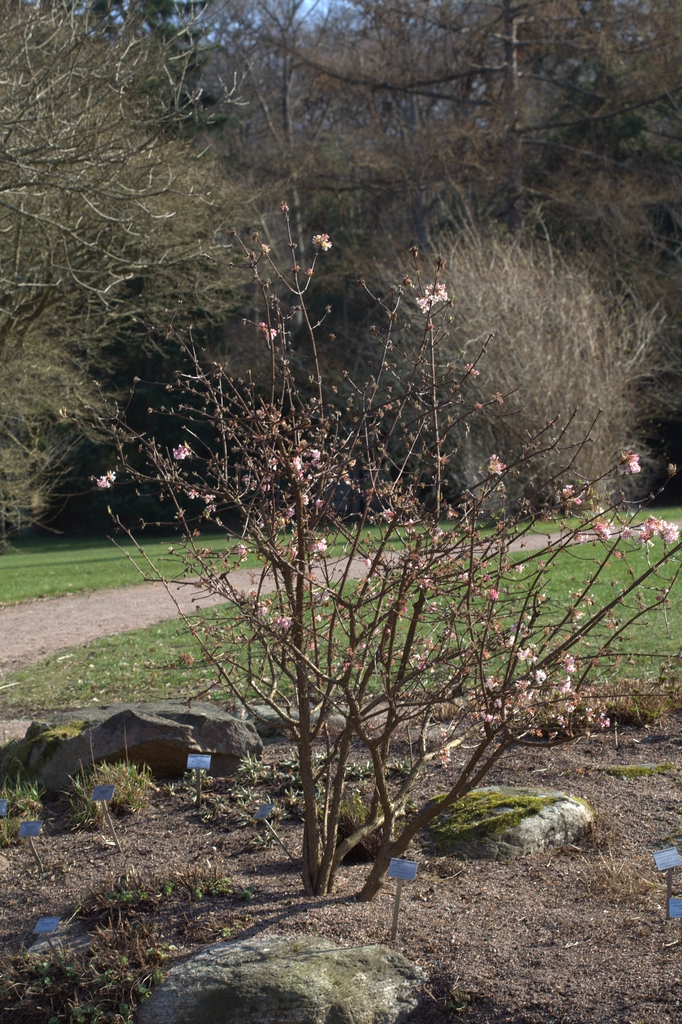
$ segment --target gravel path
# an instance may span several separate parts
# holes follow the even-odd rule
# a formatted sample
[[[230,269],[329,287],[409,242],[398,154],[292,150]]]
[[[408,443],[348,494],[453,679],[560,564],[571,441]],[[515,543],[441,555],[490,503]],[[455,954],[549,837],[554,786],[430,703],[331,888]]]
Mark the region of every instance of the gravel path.
[[[158,622],[178,618],[180,611],[187,613],[222,602],[221,598],[209,595],[190,584],[172,584],[168,587],[155,583],[108,589],[81,594],[35,600],[0,608],[0,677],[20,668],[71,647],[85,644],[109,635],[150,626]],[[230,575],[232,582],[239,590],[251,587],[252,575],[248,570],[239,570]],[[520,546],[529,550],[545,547],[549,539],[547,535],[536,534],[526,537]],[[356,576],[364,574],[364,563],[358,561]]]

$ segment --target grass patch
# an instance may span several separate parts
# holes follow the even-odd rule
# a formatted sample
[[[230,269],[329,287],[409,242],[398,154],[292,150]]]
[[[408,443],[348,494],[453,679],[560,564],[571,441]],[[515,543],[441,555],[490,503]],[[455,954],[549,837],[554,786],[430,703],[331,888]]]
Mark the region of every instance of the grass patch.
[[[493,788],[470,792],[445,811],[429,827],[440,855],[453,854],[461,843],[474,843],[492,839],[519,825],[525,818],[536,815],[545,807],[554,803],[556,798],[551,796],[540,796],[527,792],[514,792],[502,787],[498,790]]]
[[[101,802],[93,803],[90,797],[95,785],[115,785],[115,791],[109,806],[112,812],[119,815],[132,814],[147,806],[152,785],[151,770],[146,766],[140,769],[136,765],[125,762],[120,762],[113,764],[103,763],[90,768],[71,779],[68,796],[69,802],[76,824],[83,827],[94,828],[100,827],[104,820]]]
[[[661,774],[665,774],[675,769],[675,765],[667,762],[658,764],[622,765],[612,766],[605,770],[607,775],[624,779],[646,777]]]
[[[7,815],[0,819],[0,847],[6,847],[17,841],[19,827],[22,821],[29,820],[38,820],[42,817],[43,806],[41,801],[45,790],[35,782],[18,776],[13,780],[5,780],[0,790],[0,799],[6,799],[8,803]]]
[[[3,681],[19,683],[0,692],[0,714],[34,716],[53,708],[65,710],[81,707],[91,703],[168,699],[187,696],[200,690],[216,677],[215,672],[202,657],[200,649],[183,624],[176,620],[157,624],[151,627],[102,638],[83,647],[72,648],[8,675]]]
[[[14,541],[10,552],[0,558],[0,606],[38,598],[60,596],[79,592],[131,586],[142,582],[150,567],[127,537],[116,537],[116,544],[107,538],[28,538]],[[167,537],[139,537],[140,542],[153,566],[171,580],[184,578],[182,537],[176,535]],[[207,547],[221,550],[226,546],[233,546],[237,541],[227,541],[222,534],[213,538],[209,535],[202,543]],[[241,562],[241,568],[255,568],[260,564],[253,555]]]

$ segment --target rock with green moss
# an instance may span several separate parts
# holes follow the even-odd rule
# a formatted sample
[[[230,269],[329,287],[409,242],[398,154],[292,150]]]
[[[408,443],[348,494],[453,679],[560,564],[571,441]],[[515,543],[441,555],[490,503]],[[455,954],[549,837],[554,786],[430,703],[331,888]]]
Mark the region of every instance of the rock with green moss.
[[[241,758],[248,753],[252,756],[262,754],[262,743],[251,723],[239,720],[209,703],[195,703],[190,707],[180,700],[108,705],[57,714],[31,724],[24,738],[12,741],[0,749],[0,776],[12,778],[19,774],[35,777],[49,792],[66,788],[69,777],[94,763],[127,760],[139,766],[148,765],[157,779],[182,776],[189,752],[212,754],[211,773],[224,776],[235,771]]]
[[[619,778],[628,779],[651,776],[658,774],[664,774],[675,769],[675,765],[666,761],[665,763],[645,763],[629,765],[614,765],[606,769],[607,774]]]
[[[167,979],[137,1011],[137,1024],[399,1024],[416,1005],[415,990],[425,978],[423,972],[398,952],[380,945],[341,948],[331,941],[318,937],[269,936],[248,941],[223,943],[206,948],[170,971]]]
[[[496,786],[473,790],[441,814],[430,826],[439,853],[453,855],[461,859],[481,859],[508,860],[575,842],[592,821],[593,811],[585,801],[568,795],[560,791]]]

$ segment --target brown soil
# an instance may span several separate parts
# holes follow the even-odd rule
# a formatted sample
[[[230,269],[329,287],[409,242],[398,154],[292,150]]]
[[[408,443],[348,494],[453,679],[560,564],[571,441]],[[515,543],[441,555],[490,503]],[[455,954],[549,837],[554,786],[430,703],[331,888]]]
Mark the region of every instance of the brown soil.
[[[664,920],[665,881],[655,871],[650,852],[680,828],[680,723],[675,718],[652,730],[626,730],[618,752],[612,736],[600,735],[537,755],[514,751],[486,780],[491,783],[556,787],[588,800],[599,812],[593,832],[574,847],[506,863],[464,863],[437,856],[425,834],[408,854],[419,861],[417,880],[404,888],[397,948],[430,974],[412,1024],[433,1024],[450,1019],[443,1009],[449,988],[468,995],[472,1002],[459,1016],[472,1024],[488,1021],[523,1024],[657,1024],[682,1020],[682,949],[679,923]],[[213,817],[202,818],[193,807],[189,790],[173,795],[161,786],[146,811],[116,821],[125,852],[118,854],[95,832],[75,830],[64,801],[48,804],[39,847],[48,871],[41,878],[24,843],[2,851],[10,860],[10,872],[0,883],[0,939],[7,950],[29,942],[31,929],[39,915],[68,915],[72,906],[134,865],[140,874],[153,873],[164,880],[215,867],[233,880],[232,894],[177,902],[160,899],[132,905],[126,913],[155,922],[165,940],[177,946],[170,959],[222,938],[221,928],[231,928],[231,937],[281,933],[320,933],[348,946],[369,942],[387,942],[394,890],[391,881],[373,904],[360,904],[354,900],[368,865],[344,866],[332,897],[305,898],[297,871],[276,844],[261,849],[250,844],[266,831],[262,823],[240,820],[236,805],[228,799],[232,780],[214,780],[209,786],[209,803],[222,794],[225,799]],[[609,764],[672,761],[678,768],[669,774],[623,780],[604,773]],[[289,815],[278,826],[289,849],[298,859],[301,839],[301,818]],[[420,799],[445,789],[449,769],[435,766],[424,780]],[[265,761],[277,763],[290,751],[288,741],[268,742]],[[284,797],[273,785],[253,789],[251,811],[267,796]],[[253,899],[238,898],[253,885]]]

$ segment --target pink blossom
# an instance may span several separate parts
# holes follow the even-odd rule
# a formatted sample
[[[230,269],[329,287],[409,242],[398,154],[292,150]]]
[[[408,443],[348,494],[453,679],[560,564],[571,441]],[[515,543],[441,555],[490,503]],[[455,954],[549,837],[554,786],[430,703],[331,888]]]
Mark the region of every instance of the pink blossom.
[[[569,694],[572,690],[572,684],[570,678],[567,678],[564,683],[560,688],[560,692],[563,694]]]
[[[241,558],[245,557],[248,553],[247,549],[243,544],[239,544],[237,547],[237,551],[240,557]]]
[[[318,465],[320,461],[321,455],[320,450],[312,449],[310,455],[311,461],[313,465]]]
[[[291,628],[292,622],[291,618],[285,616],[281,616],[277,621],[277,625],[279,625],[283,630],[287,630]]]
[[[567,485],[562,490],[562,495],[567,504],[576,506],[580,506],[582,503],[582,499],[578,496],[575,495],[575,489],[573,485]]]
[[[610,724],[610,719],[602,712],[600,715],[597,723],[600,729],[605,729],[609,728]]]
[[[493,454],[490,459],[488,466],[489,472],[493,474],[501,474],[508,467],[496,456],[498,455]]]
[[[606,519],[598,519],[594,525],[594,532],[598,539],[606,542],[610,537],[612,532],[611,525]]]
[[[416,297],[416,301],[422,313],[427,314],[430,310],[432,305],[437,302],[445,302],[449,301],[449,297],[444,285],[441,283],[434,285],[427,285],[424,291],[424,297],[420,296]]]
[[[491,601],[496,601],[499,597],[499,590],[491,587],[488,591],[488,595]]]
[[[116,473],[108,470],[106,474],[96,479],[96,484],[98,488],[105,489],[109,489],[116,478]]]
[[[393,511],[387,509],[382,511],[381,515],[383,519],[387,522],[391,522],[395,515]]]
[[[286,509],[285,514],[287,518],[292,518],[296,515],[295,514],[296,511],[294,507],[291,507]]]
[[[191,489],[187,491],[187,496],[191,499],[195,499],[200,497],[200,496],[199,492],[194,489]]]
[[[326,551],[328,546],[326,539],[322,538],[315,541],[311,542],[309,546],[309,550],[314,554],[322,554]]]
[[[494,720],[494,716],[491,714],[483,714],[482,716],[482,720],[488,723],[492,723]]]
[[[295,456],[292,460],[292,465],[294,470],[295,476],[300,480],[303,476],[302,462],[300,456]]]
[[[622,539],[627,540],[631,539],[635,537],[635,533],[631,527],[627,526],[622,528],[620,535]]]
[[[332,242],[330,241],[329,234],[324,233],[314,235],[312,239],[313,245],[317,246],[324,251],[329,250],[332,246]]]
[[[319,509],[319,508],[323,507],[325,503],[323,499],[316,499],[315,503],[315,507]]]
[[[578,543],[583,544],[587,543],[590,537],[585,533],[578,533],[576,539]]]
[[[625,473],[633,474],[640,473],[641,469],[639,462],[640,456],[629,449],[621,454],[621,464],[623,464]]]
[[[659,534],[664,541],[664,542],[669,544],[677,542],[679,535],[679,529],[675,524],[661,520],[659,528]]]
[[[364,560],[365,567],[369,569],[372,565],[372,559],[368,557]]]
[[[264,322],[260,322],[257,326],[258,331],[266,336],[267,340],[272,341],[276,338],[278,332],[276,328],[271,328]]]
[[[172,452],[174,459],[179,461],[191,457],[192,452],[188,445],[184,442],[177,447],[173,449]]]
[[[464,369],[467,374],[471,376],[476,377],[480,376],[480,371],[472,364],[470,363],[465,365]],[[481,408],[483,406],[477,406]]]
[[[574,673],[577,667],[573,656],[569,654],[564,658],[565,671],[570,674]]]

